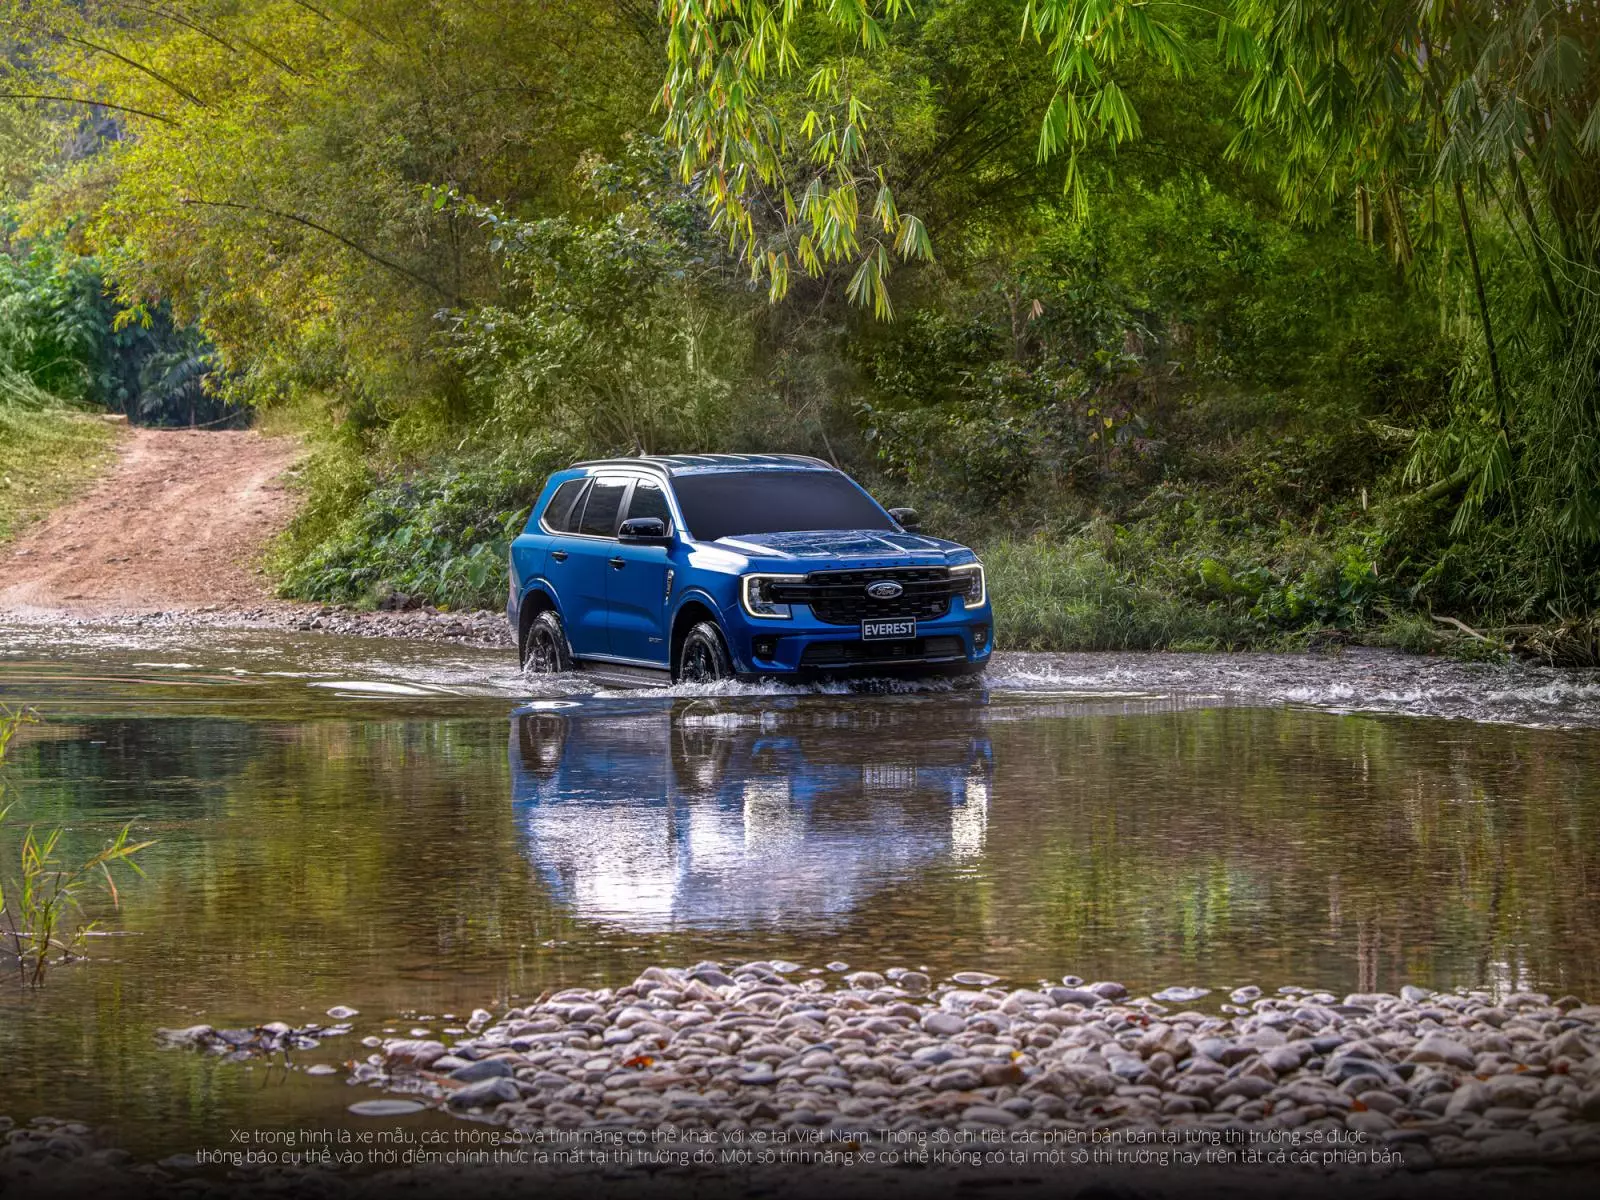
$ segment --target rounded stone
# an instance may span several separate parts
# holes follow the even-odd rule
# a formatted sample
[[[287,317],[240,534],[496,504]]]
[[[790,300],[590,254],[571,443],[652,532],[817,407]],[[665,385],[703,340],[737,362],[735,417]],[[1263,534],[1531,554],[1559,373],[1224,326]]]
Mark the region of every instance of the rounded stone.
[[[935,1010],[929,1012],[922,1017],[920,1024],[923,1030],[933,1035],[945,1037],[953,1036],[964,1031],[966,1027],[965,1019],[955,1013],[942,1010]]]
[[[502,1058],[490,1058],[467,1064],[450,1072],[449,1079],[467,1083],[474,1083],[489,1079],[500,1078],[513,1078],[515,1073],[511,1065]]]
[[[368,1117],[388,1117],[406,1115],[424,1110],[426,1106],[418,1101],[395,1099],[377,1099],[358,1102],[347,1107],[351,1114]]]

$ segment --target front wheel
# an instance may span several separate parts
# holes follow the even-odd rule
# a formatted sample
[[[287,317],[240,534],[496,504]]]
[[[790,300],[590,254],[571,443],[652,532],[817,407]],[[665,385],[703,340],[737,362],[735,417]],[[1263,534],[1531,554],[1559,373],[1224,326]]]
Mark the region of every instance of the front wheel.
[[[526,636],[522,652],[524,671],[540,674],[554,674],[570,670],[572,665],[568,644],[560,617],[553,609],[546,609],[535,617]]]
[[[722,635],[714,622],[703,622],[690,629],[680,648],[676,675],[678,681],[691,683],[708,682],[732,678],[735,673]]]

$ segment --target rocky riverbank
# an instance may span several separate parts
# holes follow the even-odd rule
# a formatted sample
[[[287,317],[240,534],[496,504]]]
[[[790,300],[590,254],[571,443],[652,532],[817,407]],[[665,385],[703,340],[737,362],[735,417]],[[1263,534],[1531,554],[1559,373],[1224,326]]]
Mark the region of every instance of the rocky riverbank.
[[[403,1037],[367,1036],[365,1060],[348,1063],[348,1082],[382,1094],[352,1100],[352,1117],[393,1119],[431,1109],[473,1122],[471,1133],[435,1143],[521,1151],[550,1178],[571,1182],[600,1171],[622,1181],[676,1167],[683,1178],[740,1178],[764,1163],[931,1182],[973,1178],[1042,1185],[1078,1169],[1143,1173],[1181,1193],[1202,1175],[1262,1185],[1290,1176],[1331,1184],[1383,1178],[1403,1186],[1515,1166],[1590,1181],[1600,1158],[1600,1009],[1571,996],[1475,992],[1332,995],[1289,986],[1267,996],[1252,986],[1221,994],[1179,987],[1135,998],[1120,983],[1077,980],[1013,989],[975,971],[937,982],[914,970],[803,969],[787,962],[753,962],[731,967],[707,962],[685,969],[653,967],[621,988],[566,989],[496,1016],[483,1009],[436,1037],[424,1026]],[[167,1042],[237,1056],[315,1049],[325,1037],[354,1037],[349,1012],[335,1009],[336,1025],[219,1031],[206,1026],[162,1032]]]
[[[301,631],[352,637],[391,638],[448,643],[515,650],[515,640],[503,613],[484,611],[443,611],[428,607],[390,611],[369,611],[338,607],[276,602],[245,607],[207,606],[145,612],[85,612],[27,609],[3,614],[6,623],[18,626],[43,625],[55,629],[120,629],[158,633],[189,630],[222,629]]]
[[[1546,1162],[1600,1157],[1600,1007],[1538,994],[1436,993],[1410,987],[1400,996],[1235,990],[1216,1012],[1190,1007],[1207,995],[1184,988],[1136,999],[1114,981],[1005,990],[990,976],[971,973],[937,984],[915,971],[799,977],[785,964],[756,962],[727,969],[708,962],[686,970],[654,968],[620,989],[571,989],[505,1015],[451,1044],[421,1037],[383,1041],[354,1072],[352,1081],[371,1083],[511,1127],[696,1127],[717,1130],[1127,1130],[1135,1127],[1299,1131],[1299,1139],[1395,1148],[1396,1168],[1487,1161]]]
[[[379,1195],[402,1181],[415,1195],[513,1195],[536,1181],[546,1194],[570,1194],[598,1183],[619,1194],[917,1195],[1004,1184],[1008,1195],[1061,1195],[1064,1181],[1155,1197],[1209,1192],[1348,1194],[1383,1179],[1385,1195],[1448,1196],[1464,1186],[1508,1196],[1534,1181],[1544,1194],[1584,1194],[1600,1164],[1600,1009],[1572,996],[1427,991],[1342,996],[1286,986],[1269,995],[1247,986],[1225,994],[1180,987],[1138,997],[1116,982],[1063,981],[1016,989],[975,971],[936,981],[917,971],[704,962],[685,969],[652,967],[624,987],[562,990],[521,1007],[416,1025],[400,1036],[369,1035],[343,1070],[353,1088],[346,1127],[384,1130],[405,1155],[341,1169],[326,1148],[262,1167],[204,1151],[139,1166],[79,1125],[47,1121],[5,1130],[0,1177],[45,1192],[111,1179],[126,1193]],[[360,1037],[359,1013],[335,1008],[329,1024],[161,1030],[166,1044],[241,1060],[269,1056],[312,1074],[338,1073],[318,1052]],[[301,1147],[267,1132],[263,1145]]]

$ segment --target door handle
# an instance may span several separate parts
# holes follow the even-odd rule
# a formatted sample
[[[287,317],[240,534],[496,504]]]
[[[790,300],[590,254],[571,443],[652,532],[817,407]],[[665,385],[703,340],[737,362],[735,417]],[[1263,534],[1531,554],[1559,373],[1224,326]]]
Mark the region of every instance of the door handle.
[[[625,566],[626,560],[619,556],[609,559],[610,565],[615,569],[620,570]]]
[[[552,552],[551,557],[558,563],[566,561],[568,557],[568,552],[564,550],[556,550]]]

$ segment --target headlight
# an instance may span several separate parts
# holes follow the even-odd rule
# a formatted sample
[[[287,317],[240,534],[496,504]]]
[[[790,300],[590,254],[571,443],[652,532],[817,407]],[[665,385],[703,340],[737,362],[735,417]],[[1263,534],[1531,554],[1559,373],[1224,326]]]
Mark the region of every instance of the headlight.
[[[741,577],[741,597],[742,607],[749,616],[761,619],[788,619],[792,617],[791,606],[786,603],[779,603],[773,599],[773,589],[778,584],[803,582],[805,577],[792,575],[764,575],[754,574]]]
[[[952,567],[949,573],[956,581],[965,585],[963,590],[958,592],[964,608],[970,609],[982,607],[986,602],[986,580],[984,568],[981,563],[975,562]]]

